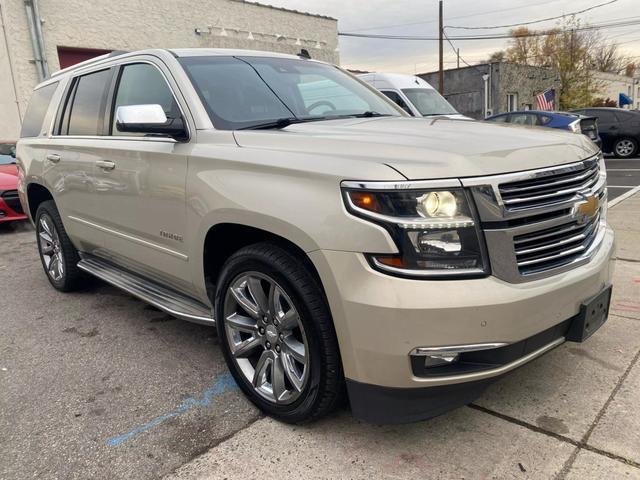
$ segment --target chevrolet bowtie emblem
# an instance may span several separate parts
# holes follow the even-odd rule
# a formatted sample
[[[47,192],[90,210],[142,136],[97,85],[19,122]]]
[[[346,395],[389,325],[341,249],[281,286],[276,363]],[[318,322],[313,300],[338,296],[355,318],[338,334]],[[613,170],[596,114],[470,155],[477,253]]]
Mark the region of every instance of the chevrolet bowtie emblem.
[[[599,198],[594,195],[590,196],[586,196],[585,201],[577,206],[577,210],[576,214],[578,223],[581,224],[587,223],[589,220],[595,216],[599,209]]]

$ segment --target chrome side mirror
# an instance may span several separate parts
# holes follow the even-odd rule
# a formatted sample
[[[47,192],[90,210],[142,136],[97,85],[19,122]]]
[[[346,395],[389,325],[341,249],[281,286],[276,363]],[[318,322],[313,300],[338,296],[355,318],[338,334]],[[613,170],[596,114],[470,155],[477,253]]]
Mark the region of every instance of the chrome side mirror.
[[[157,104],[145,104],[141,105],[131,105],[118,107],[116,111],[116,126],[119,132],[140,133],[151,135],[167,136],[179,141],[185,141],[188,137],[187,130],[183,119],[179,117],[177,118],[167,118],[166,114],[161,106]]]
[[[127,126],[132,125],[161,125],[167,123],[167,118],[163,109],[159,104],[146,104],[144,105],[137,105],[121,106],[117,108],[116,115],[116,124],[121,131],[126,131]],[[121,128],[122,125],[125,129]]]

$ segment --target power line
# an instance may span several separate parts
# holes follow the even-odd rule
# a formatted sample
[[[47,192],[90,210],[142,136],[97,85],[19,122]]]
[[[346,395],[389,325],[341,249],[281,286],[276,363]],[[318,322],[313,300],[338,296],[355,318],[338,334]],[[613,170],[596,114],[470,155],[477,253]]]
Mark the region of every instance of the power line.
[[[468,26],[445,26],[445,28],[453,29],[476,30],[486,30],[522,26],[545,22],[559,19],[580,14],[615,3],[619,0],[610,0],[610,1],[593,6],[582,10],[561,15],[532,21],[510,24],[494,26],[466,27]]]
[[[494,10],[471,14],[450,17],[449,20],[455,20],[488,15],[494,13],[501,13],[507,11],[519,10],[525,8],[538,7],[544,5],[561,1],[562,0],[551,0],[539,3],[533,5],[529,4],[516,7],[506,8],[498,10]],[[431,20],[427,21],[423,21],[381,26],[369,27],[350,30],[353,32],[357,32],[402,27],[437,23],[437,20]]]
[[[366,38],[375,39],[396,40],[419,41],[437,41],[439,37],[429,36],[393,35],[373,34],[360,34],[352,32],[339,32],[338,35],[343,37]],[[626,20],[615,23],[597,24],[571,29],[573,31],[580,31],[599,30],[640,25],[640,20]],[[473,41],[503,39],[508,39],[513,37],[510,32],[504,33],[480,35],[465,35],[451,36],[449,39],[459,41]],[[559,33],[557,29],[551,29],[540,31],[531,31],[525,34],[519,36],[519,38],[536,37],[546,36]]]

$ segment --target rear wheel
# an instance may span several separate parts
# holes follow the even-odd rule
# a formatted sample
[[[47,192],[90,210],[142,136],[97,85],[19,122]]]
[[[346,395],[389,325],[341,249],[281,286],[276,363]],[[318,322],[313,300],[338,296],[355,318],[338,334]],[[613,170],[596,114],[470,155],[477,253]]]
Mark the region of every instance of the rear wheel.
[[[261,410],[283,421],[297,423],[315,419],[331,411],[341,399],[344,385],[338,346],[329,311],[319,286],[311,274],[299,259],[280,247],[272,244],[262,243],[244,248],[237,252],[227,261],[219,278],[215,306],[218,333],[229,368],[240,388]]]
[[[54,201],[49,200],[42,203],[37,209],[35,221],[38,247],[42,264],[48,279],[52,286],[58,290],[66,292],[76,290],[79,286],[83,276],[77,265],[80,259],[78,253],[66,233]]]
[[[616,140],[613,147],[613,151],[614,155],[618,158],[630,158],[635,156],[638,152],[638,143],[634,139],[628,138],[621,138]]]

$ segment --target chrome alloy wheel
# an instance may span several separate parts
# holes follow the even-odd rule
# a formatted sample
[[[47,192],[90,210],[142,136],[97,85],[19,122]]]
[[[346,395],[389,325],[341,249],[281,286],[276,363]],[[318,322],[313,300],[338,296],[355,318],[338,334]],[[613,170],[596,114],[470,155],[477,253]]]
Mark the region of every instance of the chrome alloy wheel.
[[[274,404],[289,404],[298,399],[305,387],[309,377],[309,354],[307,338],[298,312],[287,294],[271,277],[258,272],[246,272],[241,274],[232,281],[225,295],[224,306],[224,325],[228,344],[233,360],[245,378],[262,398]]]
[[[38,240],[40,251],[47,273],[51,279],[57,282],[63,278],[65,272],[64,265],[64,258],[58,233],[52,220],[47,214],[41,215],[37,226]]]
[[[633,154],[635,148],[635,144],[631,140],[627,139],[623,139],[618,141],[615,145],[615,153],[622,157],[627,157]]]

